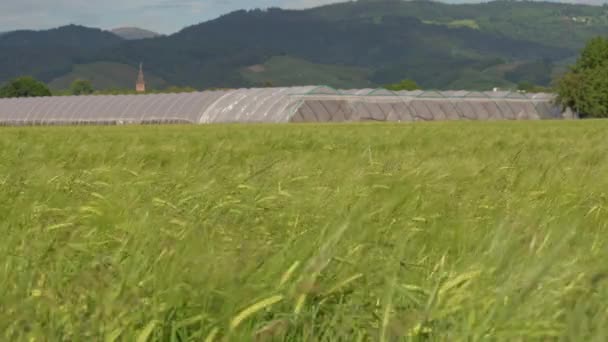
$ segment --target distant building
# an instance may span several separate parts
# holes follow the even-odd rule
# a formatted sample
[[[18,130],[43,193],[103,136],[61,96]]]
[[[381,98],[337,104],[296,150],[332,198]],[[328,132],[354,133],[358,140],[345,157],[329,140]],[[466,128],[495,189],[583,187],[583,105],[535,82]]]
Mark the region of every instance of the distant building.
[[[146,91],[145,79],[144,78],[143,67],[142,63],[140,63],[139,72],[137,81],[136,86],[136,90],[138,93],[142,93]]]

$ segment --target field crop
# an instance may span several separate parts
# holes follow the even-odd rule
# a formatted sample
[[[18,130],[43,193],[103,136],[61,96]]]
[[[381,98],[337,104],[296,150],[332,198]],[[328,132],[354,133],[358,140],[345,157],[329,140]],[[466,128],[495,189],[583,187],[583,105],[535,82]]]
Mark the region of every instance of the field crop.
[[[471,122],[392,124],[298,125],[234,125],[198,126],[1,128],[0,138],[0,339],[10,341],[390,341],[405,339],[416,341],[539,340],[608,341],[608,155],[607,150],[608,124],[602,121],[562,122]]]

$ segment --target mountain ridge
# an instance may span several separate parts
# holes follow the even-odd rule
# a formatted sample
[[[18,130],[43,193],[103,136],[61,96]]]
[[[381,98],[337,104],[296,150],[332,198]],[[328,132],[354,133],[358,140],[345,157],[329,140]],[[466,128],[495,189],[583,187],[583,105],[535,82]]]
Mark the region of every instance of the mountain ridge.
[[[111,32],[126,40],[134,40],[154,38],[162,36],[161,34],[156,32],[136,27],[126,26],[128,27],[119,27],[109,30]]]
[[[523,81],[544,85],[550,84],[551,78],[565,62],[573,59],[587,40],[597,35],[608,34],[608,8],[552,3],[498,1],[481,4],[454,5],[418,0],[406,2],[381,0],[339,3],[302,10],[285,10],[277,8],[235,11],[212,20],[186,27],[171,35],[138,40],[125,40],[106,30],[105,34],[116,36],[105,43],[106,36],[91,37],[91,33],[99,34],[100,30],[74,26],[57,29],[68,36],[82,34],[90,39],[86,48],[59,42],[47,38],[44,44],[25,44],[19,39],[7,45],[6,35],[0,37],[0,46],[11,46],[0,54],[0,83],[21,74],[30,74],[49,82],[69,74],[75,78],[75,64],[84,75],[92,75],[86,66],[101,62],[134,67],[143,61],[146,71],[171,85],[198,87],[250,87],[265,84],[298,85],[302,82],[331,81],[343,87],[350,83],[378,85],[410,78],[427,88],[450,88],[485,89],[494,86],[510,86]],[[36,64],[36,56],[47,53],[52,50],[50,61],[44,65]],[[263,73],[251,74],[248,68],[261,65],[268,69]],[[345,70],[356,70],[357,78],[346,77]],[[316,77],[301,77],[301,69]]]

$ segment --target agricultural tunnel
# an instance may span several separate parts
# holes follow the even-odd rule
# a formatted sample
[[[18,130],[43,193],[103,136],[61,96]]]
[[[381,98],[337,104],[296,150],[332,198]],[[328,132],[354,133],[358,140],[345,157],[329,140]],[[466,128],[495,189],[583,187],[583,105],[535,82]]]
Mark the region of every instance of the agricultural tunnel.
[[[515,120],[574,119],[578,116],[569,109],[564,110],[554,103],[554,94],[525,94],[506,92],[428,91],[403,91],[395,92],[382,89],[362,89],[338,90],[323,86],[303,87],[242,89],[170,94],[64,96],[27,98],[0,99],[0,125],[67,125],[94,124],[98,125],[172,123],[195,124],[224,123],[267,123],[312,122],[456,120]]]

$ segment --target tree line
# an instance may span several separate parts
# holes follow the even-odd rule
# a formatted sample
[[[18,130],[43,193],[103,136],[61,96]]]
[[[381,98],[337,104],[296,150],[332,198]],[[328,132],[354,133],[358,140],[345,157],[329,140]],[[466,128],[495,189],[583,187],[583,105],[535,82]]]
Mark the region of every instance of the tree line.
[[[72,82],[69,88],[64,90],[52,91],[45,83],[30,76],[23,76],[11,80],[0,88],[0,98],[34,97],[57,96],[99,95],[110,95],[141,94],[131,89],[95,89],[90,81],[81,79],[77,79]],[[173,93],[194,92],[198,90],[191,87],[185,87],[171,86],[164,89],[158,90],[149,90],[144,93],[148,94],[159,93]]]

